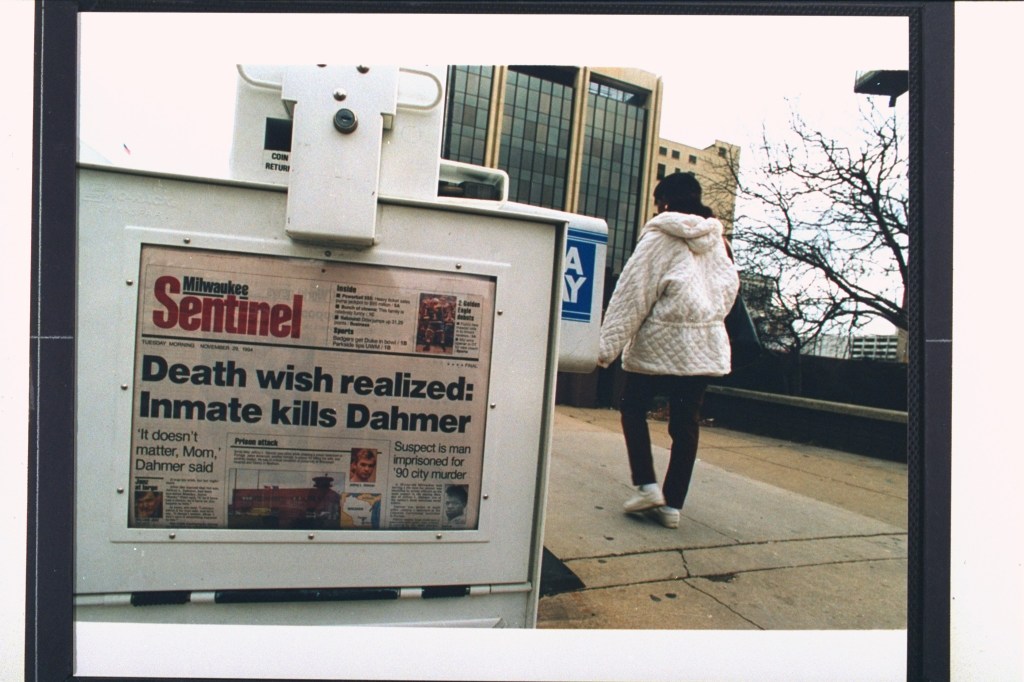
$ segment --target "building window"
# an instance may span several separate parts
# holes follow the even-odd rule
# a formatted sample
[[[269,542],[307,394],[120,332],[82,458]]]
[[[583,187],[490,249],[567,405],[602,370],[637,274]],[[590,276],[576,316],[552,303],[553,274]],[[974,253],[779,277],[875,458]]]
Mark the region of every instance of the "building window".
[[[664,179],[666,172],[666,168],[665,164],[658,164],[657,169],[657,179]]]
[[[589,94],[614,100],[628,104],[632,106],[643,106],[646,100],[646,94],[638,92],[632,92],[607,84],[595,81],[591,81],[589,88]]]
[[[493,78],[493,66],[450,66],[448,76],[448,95],[446,105],[445,126],[442,156],[446,159],[483,166],[485,160],[488,116],[491,98],[491,86]]]
[[[666,156],[668,152],[667,148],[663,146],[659,146],[659,155],[664,156]]]
[[[560,210],[565,209],[569,152],[571,141],[571,122],[574,91],[571,75],[560,69],[539,67],[510,67],[507,77],[498,166],[509,174],[509,196],[513,201]]]
[[[725,158],[727,154],[727,152],[726,148],[722,147],[718,147],[718,155],[721,157]]]
[[[678,159],[680,158],[680,154],[679,150],[672,150],[671,157],[674,159]]]
[[[689,159],[688,159],[690,164],[693,165],[697,164],[698,160],[696,155],[689,155]]]

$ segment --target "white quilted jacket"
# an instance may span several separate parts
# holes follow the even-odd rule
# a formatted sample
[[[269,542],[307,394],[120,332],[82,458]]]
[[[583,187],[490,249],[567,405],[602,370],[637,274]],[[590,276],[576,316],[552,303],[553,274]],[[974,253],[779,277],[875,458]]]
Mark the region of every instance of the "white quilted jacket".
[[[622,272],[605,314],[601,332],[598,364],[606,368],[622,353],[624,370],[641,374],[719,376],[730,373],[730,346],[723,320],[733,304],[739,285],[737,269],[728,256],[722,237],[722,225],[717,219],[664,211],[644,225],[638,245]]]

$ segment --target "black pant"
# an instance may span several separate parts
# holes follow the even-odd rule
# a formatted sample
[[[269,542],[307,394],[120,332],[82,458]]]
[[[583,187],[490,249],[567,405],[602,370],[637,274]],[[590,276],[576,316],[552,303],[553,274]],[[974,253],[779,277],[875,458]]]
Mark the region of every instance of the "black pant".
[[[670,411],[668,430],[672,440],[670,463],[662,487],[667,507],[682,508],[690,483],[698,446],[700,410],[709,378],[702,376],[649,375],[625,372],[625,384],[620,402],[621,419],[630,465],[633,485],[656,483],[647,417],[653,397],[660,396],[668,398]]]

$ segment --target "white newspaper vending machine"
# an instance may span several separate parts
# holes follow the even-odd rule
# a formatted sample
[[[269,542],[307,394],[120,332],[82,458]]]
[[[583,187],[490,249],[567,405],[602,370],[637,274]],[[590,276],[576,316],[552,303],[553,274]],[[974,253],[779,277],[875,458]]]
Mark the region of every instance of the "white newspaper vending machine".
[[[556,370],[591,371],[596,361],[606,227],[600,220],[508,203],[502,172],[439,161],[445,69],[305,66],[241,68],[231,178],[185,177],[82,163],[79,170],[75,616],[77,622],[284,625],[454,625],[484,627],[531,627],[535,623],[543,537],[544,499]],[[473,193],[482,186],[488,199],[465,198]]]

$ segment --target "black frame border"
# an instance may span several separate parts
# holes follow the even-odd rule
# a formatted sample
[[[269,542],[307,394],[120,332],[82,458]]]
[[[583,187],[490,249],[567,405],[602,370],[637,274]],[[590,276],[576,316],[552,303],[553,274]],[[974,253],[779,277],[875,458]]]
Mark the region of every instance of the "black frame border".
[[[580,14],[658,14],[907,16],[910,24],[910,226],[910,361],[908,367],[908,416],[909,508],[907,680],[938,680],[950,677],[950,494],[951,480],[954,2],[634,2],[590,0],[582,2],[391,2],[319,0],[211,1],[173,0],[38,0],[35,17],[35,69],[30,351],[28,531],[26,552],[25,679],[42,681],[82,679],[73,677],[73,612],[75,417],[76,164],[78,12],[94,11],[294,13],[311,12]]]

